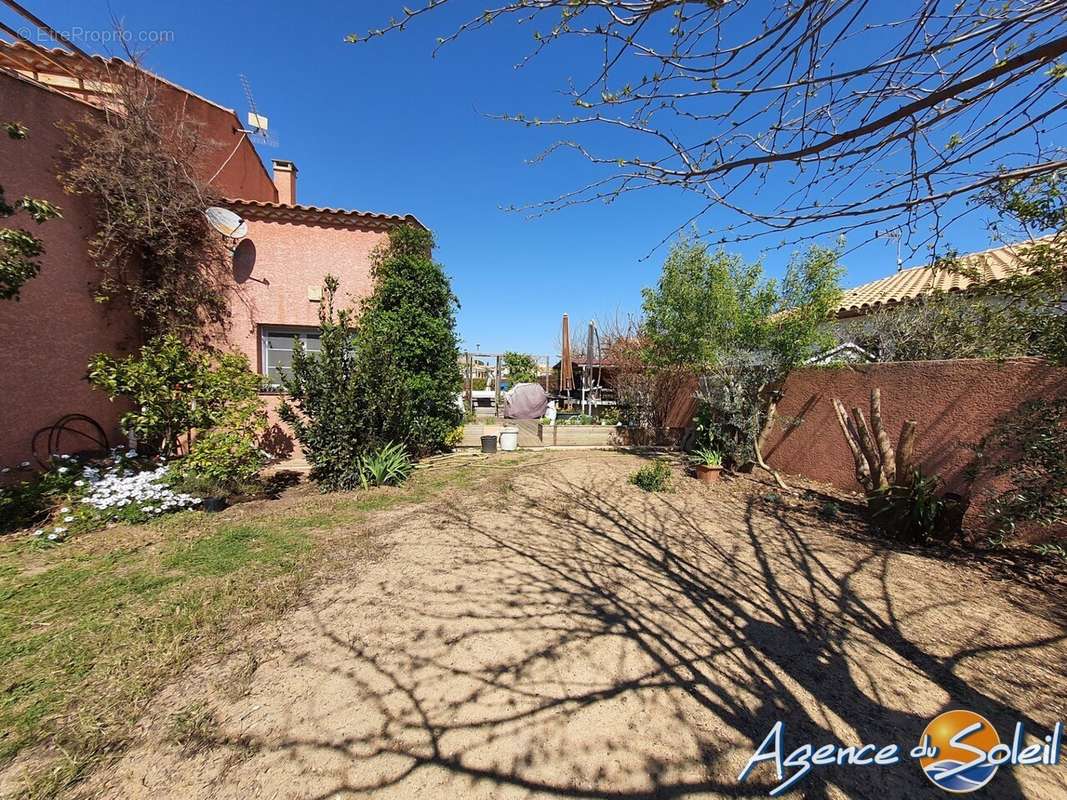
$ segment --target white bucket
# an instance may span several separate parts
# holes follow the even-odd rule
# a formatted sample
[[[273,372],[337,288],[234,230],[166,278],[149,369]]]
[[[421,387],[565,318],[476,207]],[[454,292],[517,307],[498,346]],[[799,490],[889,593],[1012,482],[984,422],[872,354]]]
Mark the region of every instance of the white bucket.
[[[518,445],[518,428],[512,427],[505,427],[501,429],[499,437],[500,449],[503,451],[513,451],[517,449]]]

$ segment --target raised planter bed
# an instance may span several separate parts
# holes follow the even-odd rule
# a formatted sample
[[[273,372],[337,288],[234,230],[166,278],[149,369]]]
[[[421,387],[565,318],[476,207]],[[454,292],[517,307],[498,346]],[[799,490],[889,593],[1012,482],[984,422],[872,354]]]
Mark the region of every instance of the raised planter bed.
[[[498,436],[503,426],[499,425],[488,425],[470,424],[464,426],[462,439],[459,446],[464,447],[469,447],[480,448],[481,444],[481,436],[488,435]]]
[[[610,446],[620,443],[616,427],[595,425],[561,425],[549,426],[541,425],[541,440],[544,445],[561,446]]]
[[[685,428],[649,429],[594,425],[537,425],[535,421],[524,421],[506,420],[505,424],[511,425],[520,429],[519,447],[550,446],[594,446],[598,447],[627,446],[679,447],[685,432]],[[468,424],[464,426],[464,432],[459,447],[480,448],[482,435],[499,436],[503,425]]]
[[[481,437],[485,435],[499,436],[504,427],[518,428],[519,432],[518,444],[519,448],[542,446],[539,434],[537,421],[531,420],[514,420],[506,419],[500,424],[468,424],[464,426],[463,437],[458,446],[480,448],[481,444]]]

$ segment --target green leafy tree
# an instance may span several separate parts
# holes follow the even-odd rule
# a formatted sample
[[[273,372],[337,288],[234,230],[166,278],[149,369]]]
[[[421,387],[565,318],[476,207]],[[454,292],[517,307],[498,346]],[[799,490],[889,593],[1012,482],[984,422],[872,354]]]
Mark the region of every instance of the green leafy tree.
[[[44,246],[40,239],[21,228],[0,227],[0,299],[19,299],[21,288],[40,272],[39,258],[44,252]],[[0,218],[10,218],[21,212],[27,214],[35,223],[40,224],[48,220],[61,217],[60,210],[50,202],[25,196],[11,203],[6,200],[3,188],[0,185]],[[9,138],[16,140],[26,139],[28,130],[19,123],[7,122],[2,124]]]
[[[1005,179],[982,195],[981,200],[994,211],[991,233],[1000,241],[1014,244],[1020,268],[1005,280],[983,286],[980,293],[994,297],[1004,316],[1021,319],[1020,329],[1027,354],[1039,355],[1059,364],[1067,364],[1067,326],[1064,322],[1064,300],[1067,296],[1067,170],[1060,170],[1026,180]],[[957,262],[956,268],[967,271],[967,262]]]
[[[455,327],[455,313],[458,303],[442,267],[431,259],[433,241],[431,233],[411,225],[391,229],[388,246],[378,252],[373,265],[374,292],[363,304],[358,324],[359,364],[363,379],[376,389],[367,398],[367,408],[378,447],[389,442],[403,442],[415,456],[441,450],[451,432],[463,419],[457,399],[463,385],[458,363],[459,350]]]
[[[539,375],[536,360],[531,355],[509,351],[503,354],[503,361],[509,377],[512,384],[521,383],[537,383]]]
[[[265,422],[258,391],[261,379],[249,369],[247,359],[241,354],[214,354],[192,350],[175,335],[165,335],[149,341],[134,355],[119,360],[107,354],[98,354],[90,361],[88,377],[91,384],[107,392],[112,399],[119,397],[128,399],[135,408],[121,417],[121,424],[124,430],[166,455],[177,455],[181,450],[179,437],[191,430],[206,431],[217,429],[246,431],[250,435]]]
[[[842,273],[837,250],[815,247],[793,258],[782,281],[764,278],[761,264],[750,264],[721,250],[713,251],[695,238],[682,238],[672,247],[657,286],[644,290],[644,322],[642,332],[647,343],[646,356],[655,365],[685,368],[698,376],[707,438],[735,467],[754,460],[765,467],[761,452],[764,437],[770,430],[787,374],[816,352],[832,344],[834,338],[826,320],[840,296],[839,284]]]

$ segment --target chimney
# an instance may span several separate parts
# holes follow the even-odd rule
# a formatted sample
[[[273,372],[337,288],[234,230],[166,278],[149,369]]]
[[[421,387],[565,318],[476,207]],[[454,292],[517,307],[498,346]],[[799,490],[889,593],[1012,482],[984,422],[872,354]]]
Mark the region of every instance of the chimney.
[[[273,171],[273,180],[277,190],[279,203],[286,205],[296,205],[296,194],[297,168],[292,161],[274,159],[272,163]]]

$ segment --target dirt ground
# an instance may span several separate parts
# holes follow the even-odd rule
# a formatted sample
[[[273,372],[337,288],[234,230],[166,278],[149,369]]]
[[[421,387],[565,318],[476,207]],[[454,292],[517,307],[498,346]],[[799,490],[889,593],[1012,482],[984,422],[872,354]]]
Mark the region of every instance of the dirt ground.
[[[980,568],[923,551],[897,552],[859,534],[853,517],[827,522],[818,515],[819,498],[779,497],[747,480],[710,488],[679,476],[675,493],[647,495],[625,481],[641,460],[632,454],[549,454],[498,486],[380,515],[373,534],[389,548],[385,556],[325,585],[304,607],[191,673],[161,696],[128,753],[102,770],[83,788],[106,798],[416,798],[764,797],[778,781],[767,764],[739,784],[737,775],[777,719],[785,721],[788,750],[805,743],[900,744],[905,757],[931,718],[952,707],[985,715],[1008,741],[1016,720],[1038,735],[1067,718],[1067,638],[1061,601]],[[906,757],[894,767],[819,767],[787,797],[915,798],[948,796],[925,779],[917,763]],[[1054,767],[1003,767],[979,798],[1060,798],[1067,796],[1067,764]],[[185,747],[175,743],[176,715],[185,710]]]

